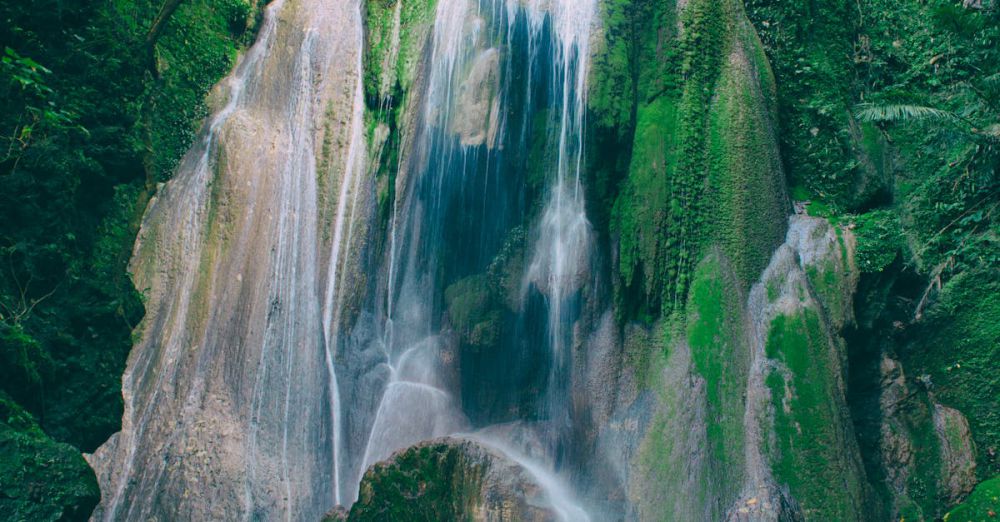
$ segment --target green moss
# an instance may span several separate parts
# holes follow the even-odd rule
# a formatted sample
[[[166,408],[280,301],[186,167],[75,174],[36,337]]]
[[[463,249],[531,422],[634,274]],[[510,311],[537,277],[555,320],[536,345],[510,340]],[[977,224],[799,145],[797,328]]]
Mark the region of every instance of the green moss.
[[[787,204],[770,113],[766,110],[768,102],[764,92],[768,90],[767,84],[760,84],[752,75],[770,75],[766,62],[755,66],[762,69],[750,69],[749,57],[759,52],[760,44],[741,46],[741,52],[734,54],[723,72],[716,101],[709,116],[708,152],[709,156],[709,187],[714,196],[709,213],[711,217],[711,236],[722,244],[737,274],[747,287],[754,281],[767,265],[773,252],[784,238]]]
[[[996,519],[1000,510],[1000,475],[978,485],[970,497],[942,517],[945,522],[982,522]]]
[[[639,103],[629,172],[614,207],[613,227],[620,240],[619,261],[623,299],[642,299],[644,306],[626,305],[631,310],[647,309],[651,312],[681,310],[686,302],[693,267],[711,245],[720,244],[745,288],[750,286],[781,241],[786,214],[784,188],[773,135],[773,81],[759,42],[744,20],[740,3],[697,0],[688,3],[679,17],[684,30],[675,36],[677,17],[652,18],[662,25],[650,32],[656,46],[643,39],[644,48],[639,69]]]
[[[772,370],[765,382],[771,390],[775,416],[774,421],[775,445],[769,451],[775,478],[787,486],[807,519],[824,520],[848,520],[857,516],[854,505],[860,501],[861,489],[850,461],[842,452],[847,442],[844,438],[843,419],[838,409],[835,367],[831,358],[836,356],[816,312],[806,309],[794,315],[779,315],[770,326],[766,346],[767,357],[783,362],[784,368]]]
[[[418,63],[421,58],[426,40],[434,20],[436,0],[365,0],[365,25],[366,31],[364,65],[364,80],[365,94],[370,106],[377,107],[390,100],[401,100],[410,87],[415,77]]]
[[[592,74],[591,78],[592,82],[587,101],[590,114],[588,124],[609,129],[615,129],[623,138],[631,126],[635,86],[632,74],[632,64],[634,60],[633,31],[633,11],[635,3],[624,0],[600,2],[603,36],[591,62]]]
[[[850,299],[851,289],[846,288],[846,274],[842,273],[834,260],[827,258],[818,265],[810,265],[805,268],[806,275],[821,307],[834,325],[843,325],[846,319],[846,313],[851,310],[852,304]]]
[[[502,318],[500,312],[496,308],[495,299],[491,291],[489,281],[486,275],[476,275],[459,280],[448,287],[445,291],[445,299],[451,324],[462,336],[463,341],[474,348],[479,348],[495,345],[499,339]]]
[[[646,295],[655,295],[658,285],[663,284],[659,278],[667,269],[667,259],[673,253],[670,247],[676,243],[676,238],[670,238],[671,233],[667,228],[668,209],[671,195],[667,179],[677,170],[677,138],[676,134],[677,116],[676,100],[662,96],[650,104],[639,108],[635,133],[632,163],[621,196],[616,203],[614,213],[617,218],[620,245],[619,252],[620,274],[625,283],[640,285]],[[636,280],[641,273],[641,280]]]
[[[375,465],[367,471],[360,487],[359,499],[351,509],[348,520],[355,521],[410,520],[416,521],[458,520],[474,520],[474,507],[481,503],[479,493],[484,471],[481,465],[470,461],[461,448],[448,444],[426,444],[409,449],[390,460]]]
[[[782,283],[776,279],[772,278],[767,280],[766,285],[766,289],[767,301],[772,304],[780,295],[780,290],[779,285]]]
[[[696,269],[689,295],[687,337],[695,372],[705,380],[705,389],[709,466],[718,484],[730,486],[727,495],[734,496],[741,485],[739,480],[733,480],[734,470],[743,469],[743,421],[745,414],[745,387],[749,365],[748,352],[743,343],[742,327],[744,323],[740,308],[742,296],[739,286],[728,276],[718,255],[709,255]]]

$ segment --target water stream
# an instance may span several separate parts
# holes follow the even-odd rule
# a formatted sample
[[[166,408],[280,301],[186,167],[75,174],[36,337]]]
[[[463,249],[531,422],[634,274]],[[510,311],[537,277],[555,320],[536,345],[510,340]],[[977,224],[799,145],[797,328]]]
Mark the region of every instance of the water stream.
[[[355,446],[342,455],[361,454],[359,463],[347,457],[338,463],[342,478],[354,473],[354,485],[343,485],[342,499],[356,498],[356,486],[368,466],[418,441],[474,428],[459,400],[454,336],[442,335],[443,289],[485,270],[511,231],[532,209],[526,207],[525,186],[532,182],[526,171],[534,167],[543,180],[534,181],[545,202],[527,248],[528,262],[522,277],[522,301],[541,300],[546,334],[533,343],[547,346],[549,372],[538,414],[549,421],[538,424],[550,446],[549,455],[529,463],[534,474],[553,473],[558,439],[569,426],[568,407],[571,332],[579,307],[579,293],[587,278],[592,246],[581,180],[587,67],[594,1],[440,0],[437,5],[426,86],[417,134],[411,146],[406,188],[397,202],[391,221],[384,317],[372,342],[381,362],[357,365],[368,377],[355,377],[347,384],[354,388],[369,386],[371,391],[344,408],[363,427],[347,438]],[[551,153],[537,166],[526,153],[532,140],[543,140]],[[523,308],[520,323],[531,322],[531,311]],[[570,519],[579,520],[574,507],[563,510]],[[349,364],[340,371],[351,375],[359,372]],[[377,404],[366,402],[371,395],[379,397]],[[508,344],[512,350],[528,341]]]

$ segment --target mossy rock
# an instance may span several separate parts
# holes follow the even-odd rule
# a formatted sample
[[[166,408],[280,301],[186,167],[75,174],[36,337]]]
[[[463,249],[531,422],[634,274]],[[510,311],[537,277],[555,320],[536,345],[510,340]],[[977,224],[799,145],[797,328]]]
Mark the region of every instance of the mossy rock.
[[[445,299],[451,324],[460,335],[463,342],[475,349],[494,346],[498,343],[503,325],[503,316],[487,275],[481,274],[462,279],[452,284],[445,291]]]
[[[398,452],[385,461],[373,465],[366,472],[360,486],[359,498],[350,511],[347,520],[360,521],[409,520],[414,521],[531,520],[556,520],[547,496],[531,474],[497,450],[476,441],[446,437],[421,443]]]
[[[738,493],[742,483],[740,470],[744,469],[744,419],[746,411],[746,387],[750,361],[743,330],[745,319],[742,303],[745,298],[737,280],[723,255],[713,252],[696,267],[687,305],[687,335],[694,370],[705,382],[706,411],[709,420],[706,425],[708,465],[725,498],[721,505],[728,505]]]
[[[693,0],[671,16],[652,16],[660,26],[647,29],[657,36],[656,45],[646,43],[637,59],[640,83],[651,92],[639,91],[630,167],[613,211],[612,228],[619,240],[620,300],[641,300],[644,304],[624,303],[629,310],[670,311],[684,309],[694,267],[713,246],[721,246],[745,290],[749,288],[783,238],[788,207],[776,135],[774,80],[760,43],[746,19],[741,2]],[[643,76],[644,66],[660,72],[652,77]]]
[[[1000,462],[990,456],[1000,450],[1000,365],[1000,323],[996,320],[1000,315],[1000,278],[995,268],[986,267],[960,274],[945,284],[935,304],[930,307],[921,321],[911,328],[901,354],[902,361],[912,374],[925,376],[937,400],[962,412],[968,420],[978,452],[980,472],[988,476],[1000,472]]]
[[[1000,508],[1000,475],[978,485],[970,497],[943,516],[944,522],[986,522],[997,519]]]
[[[851,447],[847,437],[853,432],[844,425],[850,421],[841,405],[843,390],[838,387],[839,373],[838,354],[819,314],[814,309],[804,308],[795,312],[778,316],[771,322],[766,343],[767,356],[778,363],[766,376],[765,382],[770,391],[774,416],[774,445],[768,450],[775,479],[786,486],[807,520],[854,520],[860,515],[864,484],[860,483],[850,455],[844,455],[844,448]]]

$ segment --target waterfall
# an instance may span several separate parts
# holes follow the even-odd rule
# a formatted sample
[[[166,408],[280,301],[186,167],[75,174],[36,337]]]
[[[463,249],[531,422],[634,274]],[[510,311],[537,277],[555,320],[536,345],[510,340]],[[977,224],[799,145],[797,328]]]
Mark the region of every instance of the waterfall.
[[[546,301],[551,371],[544,414],[552,417],[551,425],[565,427],[568,405],[569,337],[592,252],[590,223],[586,217],[582,176],[585,102],[590,33],[595,9],[594,1],[440,0],[437,5],[429,55],[426,85],[418,112],[418,129],[408,152],[411,161],[398,176],[406,181],[390,221],[383,320],[372,344],[379,360],[375,367],[359,362],[350,372],[367,374],[353,379],[351,388],[369,386],[370,392],[358,392],[348,410],[355,421],[366,426],[351,450],[361,455],[361,461],[343,465],[355,470],[355,485],[370,465],[418,441],[478,427],[465,416],[457,393],[454,338],[441,332],[442,289],[463,277],[484,270],[501,246],[503,238],[524,217],[525,151],[531,139],[548,140],[554,152],[544,180],[547,197],[523,280],[524,293],[539,292]],[[529,463],[533,474],[547,473],[549,485],[559,482],[552,473],[554,454]],[[534,121],[536,111],[548,115],[542,130]],[[564,509],[566,516],[579,521],[579,508]],[[372,393],[379,398],[376,405],[365,405]],[[568,494],[549,493],[569,503]],[[357,498],[355,488],[345,498]]]
[[[568,368],[571,363],[567,345],[571,340],[576,304],[575,294],[585,282],[589,272],[588,263],[592,256],[591,229],[586,214],[581,179],[583,151],[586,84],[589,56],[589,38],[594,8],[593,1],[556,0],[551,5],[556,44],[553,59],[552,90],[558,98],[559,109],[557,162],[554,185],[544,212],[526,281],[537,287],[547,297],[549,341],[553,362],[548,385],[550,414],[557,430],[569,427],[568,405],[565,399],[569,383]]]
[[[362,30],[360,3],[323,0],[277,0],[267,7],[258,38],[212,98],[226,101],[211,117],[172,178],[149,205],[136,244],[131,268],[136,286],[147,293],[147,312],[123,379],[125,408],[121,430],[91,457],[104,494],[94,520],[318,519],[339,500],[340,411],[337,382],[329,340],[335,337],[344,290],[342,283],[359,199],[364,190],[363,100],[360,95]],[[338,32],[335,27],[354,27],[354,31]]]
[[[507,320],[516,326],[498,349],[543,365],[550,375],[533,384],[544,397],[518,411],[539,440],[557,440],[567,426],[573,330],[592,255],[590,224],[586,216],[582,174],[586,80],[595,0],[439,0],[416,94],[412,135],[404,136],[388,230],[376,232],[375,169],[368,164],[362,2],[278,0],[269,6],[257,41],[222,86],[228,102],[213,115],[174,176],[147,209],[131,268],[138,287],[149,291],[146,317],[122,384],[126,405],[122,431],[92,456],[106,496],[94,519],[316,519],[333,506],[353,503],[366,468],[419,441],[450,434],[479,433],[511,420],[506,407],[521,390],[511,383],[500,401],[476,415],[462,389],[479,376],[464,373],[448,301],[487,271],[510,239],[530,235],[516,283],[522,295]],[[575,500],[553,443],[529,452],[498,428],[487,439],[533,476],[564,520],[587,519]],[[505,379],[504,368],[496,367],[491,378]],[[536,320],[547,333],[535,336]]]

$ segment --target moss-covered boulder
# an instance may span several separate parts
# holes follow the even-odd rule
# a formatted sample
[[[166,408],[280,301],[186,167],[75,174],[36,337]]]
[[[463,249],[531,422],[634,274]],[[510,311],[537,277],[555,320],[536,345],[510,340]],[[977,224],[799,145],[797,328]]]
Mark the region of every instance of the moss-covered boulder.
[[[347,520],[354,521],[399,520],[426,521],[451,520],[490,520],[557,521],[556,511],[546,493],[532,474],[499,451],[470,440],[443,438],[422,443],[397,453],[387,460],[374,465],[365,473],[360,489],[359,499],[350,510]]]
[[[846,345],[840,332],[851,316],[851,299],[858,277],[853,261],[853,237],[822,219],[793,215],[785,243],[777,250],[764,274],[751,291],[748,306],[752,324],[754,359],[748,391],[748,438],[752,444],[748,458],[749,487],[743,492],[744,505],[736,509],[753,513],[768,502],[766,497],[760,505],[748,505],[762,486],[781,498],[800,516],[808,520],[864,520],[870,493],[846,402]]]
[[[632,461],[629,488],[639,519],[821,520],[864,520],[870,494],[846,403],[845,361],[847,348],[839,332],[851,318],[851,296],[857,279],[853,261],[853,236],[821,219],[794,215],[786,238],[755,285],[744,291],[738,271],[720,246],[710,251],[696,267],[683,318],[676,318],[663,325],[662,354],[645,358],[655,366],[648,381],[651,391],[629,406],[647,411],[634,418],[642,434]]]

